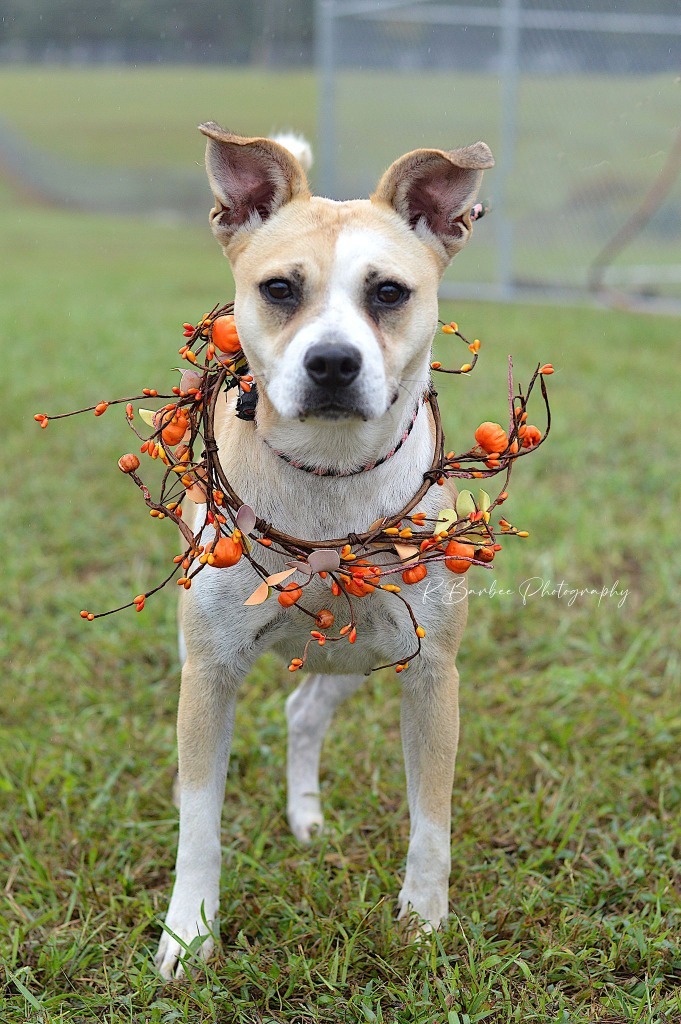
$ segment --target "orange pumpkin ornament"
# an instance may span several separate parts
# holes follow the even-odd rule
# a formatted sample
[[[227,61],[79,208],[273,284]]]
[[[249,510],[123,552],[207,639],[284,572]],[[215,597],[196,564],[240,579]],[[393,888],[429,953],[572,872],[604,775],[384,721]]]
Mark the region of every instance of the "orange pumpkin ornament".
[[[285,586],[283,591],[279,593],[277,599],[281,606],[287,608],[298,602],[302,596],[302,589],[298,584],[290,583]]]
[[[232,566],[239,561],[243,553],[243,548],[240,541],[236,541],[231,537],[221,537],[212,547],[210,553],[211,559],[208,563],[215,567],[219,568]]]
[[[446,568],[455,573],[462,574],[466,572],[472,564],[470,560],[474,557],[474,548],[472,544],[451,540],[448,544],[445,550],[445,564]]]
[[[234,355],[240,351],[241,346],[233,314],[219,317],[215,320],[212,326],[211,340],[214,346],[225,354]]]
[[[427,567],[422,563],[406,569],[402,572],[402,579],[405,584],[410,585],[415,584],[424,579],[427,574]]]
[[[523,448],[531,448],[538,444],[542,437],[541,432],[535,425],[527,425],[522,438]]]
[[[344,581],[347,592],[353,596],[362,597],[372,594],[379,582],[380,570],[376,566],[370,565],[364,561],[359,561],[352,565],[350,578]]]
[[[162,425],[161,436],[164,442],[169,445],[173,445],[177,444],[181,441],[190,425],[189,417],[184,409],[177,409],[177,406],[172,406],[162,409],[154,416],[154,422],[157,427]]]
[[[508,438],[506,433],[503,429],[500,424],[489,421],[484,421],[477,429],[475,433],[475,439],[480,447],[489,453],[495,452],[496,453],[503,452],[508,446]]]

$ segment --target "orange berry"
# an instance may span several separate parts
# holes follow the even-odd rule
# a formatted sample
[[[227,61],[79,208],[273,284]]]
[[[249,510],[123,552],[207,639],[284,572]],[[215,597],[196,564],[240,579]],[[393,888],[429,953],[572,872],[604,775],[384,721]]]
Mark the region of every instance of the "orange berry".
[[[103,415],[106,411],[109,403],[105,401],[101,401],[95,408],[94,411],[94,416],[99,416]]]
[[[474,549],[473,545],[455,540],[451,540],[448,544],[445,550],[445,567],[456,574],[463,574],[470,568],[471,560],[474,556]]]
[[[138,469],[140,465],[140,461],[138,457],[131,452],[120,457],[118,461],[118,468],[124,473],[131,473]]]
[[[553,365],[549,363],[550,364],[544,364],[539,370],[539,374],[544,375],[549,375],[554,373],[554,369]]]
[[[321,629],[327,629],[331,627],[335,621],[335,617],[331,611],[327,609],[322,609],[317,613],[316,620],[317,626]]]

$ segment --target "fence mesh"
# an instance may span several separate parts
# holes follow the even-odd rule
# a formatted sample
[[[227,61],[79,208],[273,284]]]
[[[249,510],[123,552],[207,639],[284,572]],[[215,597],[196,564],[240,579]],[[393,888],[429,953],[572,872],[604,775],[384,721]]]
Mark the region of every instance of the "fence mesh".
[[[499,164],[486,177],[483,194],[491,199],[495,213],[478,226],[475,243],[458,257],[448,279],[474,293],[497,288],[586,289],[592,262],[643,201],[663,169],[679,131],[681,24],[678,5],[660,0],[632,0],[624,10],[609,4],[564,3],[551,9],[545,0],[507,0],[464,6],[455,0],[409,4],[327,0],[324,6],[328,44],[320,62],[328,85],[320,130],[332,133],[333,177],[325,183],[338,198],[368,194],[385,165],[401,153],[420,146],[454,147],[482,138],[491,145]],[[667,196],[606,271],[605,281],[627,291],[681,297],[681,167],[667,168]]]

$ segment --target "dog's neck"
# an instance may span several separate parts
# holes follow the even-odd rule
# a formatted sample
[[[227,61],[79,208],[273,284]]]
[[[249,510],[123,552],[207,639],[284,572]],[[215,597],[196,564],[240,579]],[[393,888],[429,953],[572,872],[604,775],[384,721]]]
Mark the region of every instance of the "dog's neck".
[[[272,451],[301,472],[320,470],[322,476],[336,476],[345,478],[359,472],[370,471],[377,463],[381,464],[397,453],[415,424],[419,411],[429,387],[426,368],[422,368],[418,378],[400,386],[395,401],[383,415],[370,420],[306,418],[294,421],[281,418],[265,393],[259,398],[256,422],[257,435]]]
[[[434,438],[433,420],[427,403],[421,405],[412,431],[394,456],[372,470],[349,477],[320,477],[301,471],[280,458],[262,438],[265,431],[269,442],[292,457],[308,463],[331,465],[340,469],[350,469],[378,459],[393,447],[402,434],[427,383],[424,372],[423,381],[401,389],[398,399],[383,416],[365,422],[354,420],[328,422],[311,419],[303,423],[282,421],[267,401],[258,403],[258,421],[256,425],[235,418],[230,404],[223,412],[218,437],[221,462],[227,476],[242,500],[251,505],[259,516],[291,535],[322,539],[365,530],[375,520],[394,513],[406,504],[423,482],[423,475],[432,463]],[[437,501],[439,488],[432,488],[427,504]]]

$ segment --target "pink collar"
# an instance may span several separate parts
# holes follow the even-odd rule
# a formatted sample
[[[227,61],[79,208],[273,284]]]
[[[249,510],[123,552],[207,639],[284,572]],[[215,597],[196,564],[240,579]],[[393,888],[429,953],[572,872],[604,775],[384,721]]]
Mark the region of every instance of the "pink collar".
[[[264,437],[263,439],[273,453],[295,468],[311,474],[323,477],[348,477],[367,472],[387,462],[402,446],[410,434],[413,428],[422,406],[429,398],[429,391],[422,396],[417,404],[410,421],[399,440],[389,452],[377,460],[366,464],[356,469],[341,471],[329,467],[313,466],[295,460],[285,453],[276,449]]]

